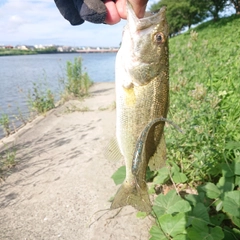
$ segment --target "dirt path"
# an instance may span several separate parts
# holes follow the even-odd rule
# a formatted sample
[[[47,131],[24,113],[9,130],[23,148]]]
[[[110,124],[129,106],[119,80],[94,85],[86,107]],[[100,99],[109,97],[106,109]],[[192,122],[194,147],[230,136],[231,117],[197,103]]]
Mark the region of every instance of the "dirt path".
[[[109,208],[110,204],[108,200],[113,196],[118,188],[112,181],[111,176],[119,166],[123,165],[123,161],[111,162],[104,158],[104,148],[115,133],[115,110],[111,110],[115,100],[114,83],[95,84],[91,91],[91,96],[82,102],[76,101],[71,101],[47,114],[47,117],[40,117],[7,139],[3,139],[4,143],[13,144],[17,149],[17,159],[20,163],[16,167],[14,171],[0,187],[0,239],[26,240],[33,239],[64,239],[75,240],[87,239],[100,240],[117,239],[122,240],[130,239],[145,240],[149,238],[148,230],[151,225],[151,218],[136,219],[137,210],[127,206],[114,219],[108,219],[116,214],[116,210],[109,212],[99,220],[94,221],[105,212],[96,212],[100,210]]]

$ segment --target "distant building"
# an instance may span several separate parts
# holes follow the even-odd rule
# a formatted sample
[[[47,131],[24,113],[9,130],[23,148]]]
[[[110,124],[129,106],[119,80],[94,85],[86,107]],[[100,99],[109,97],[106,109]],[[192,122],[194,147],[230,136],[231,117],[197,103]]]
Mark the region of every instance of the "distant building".
[[[6,49],[13,49],[14,47],[10,45],[7,45],[3,47]]]
[[[18,45],[14,48],[21,50],[28,50],[28,48],[24,45]]]
[[[37,49],[45,49],[46,47],[40,44],[41,45],[35,45],[33,46]]]

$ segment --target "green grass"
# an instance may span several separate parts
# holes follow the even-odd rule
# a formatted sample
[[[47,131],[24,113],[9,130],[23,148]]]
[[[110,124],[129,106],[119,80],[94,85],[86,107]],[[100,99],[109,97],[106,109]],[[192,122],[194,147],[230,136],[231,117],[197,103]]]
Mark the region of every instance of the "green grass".
[[[54,47],[48,47],[45,49],[41,49],[29,50],[13,49],[0,49],[0,56],[4,56],[21,55],[26,55],[39,54],[56,53],[57,53],[57,49]]]
[[[177,133],[171,128],[166,128],[166,134],[168,153],[168,159],[177,163],[188,177],[188,181],[207,181],[221,173],[221,163],[227,160],[232,161],[234,154],[225,147],[230,142],[240,142],[240,103],[239,99],[240,95],[240,42],[239,38],[240,34],[240,18],[236,16],[222,19],[218,22],[211,21],[198,26],[194,31],[188,32],[177,37],[170,39],[170,79],[171,83],[170,100],[170,109],[168,117],[178,124],[185,131],[184,135]]]
[[[0,151],[0,182],[6,178],[11,172],[11,170],[16,164],[17,163],[16,158],[17,149],[13,146],[11,146],[5,145],[3,149],[3,150]]]

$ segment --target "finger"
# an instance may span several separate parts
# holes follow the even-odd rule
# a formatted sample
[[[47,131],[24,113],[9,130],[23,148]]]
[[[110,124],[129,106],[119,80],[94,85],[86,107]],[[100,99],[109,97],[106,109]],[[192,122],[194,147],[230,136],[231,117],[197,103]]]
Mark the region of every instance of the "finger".
[[[126,4],[126,0],[117,0],[115,1],[116,3],[116,7],[119,14],[120,18],[125,19],[127,18]]]
[[[130,4],[131,4],[133,9],[135,13],[138,18],[142,18],[144,17],[147,4],[148,0],[128,0]],[[126,19],[127,18],[126,1],[127,0],[116,0],[116,6],[120,16],[122,19]]]
[[[105,23],[112,25],[118,23],[121,19],[120,15],[119,15],[118,11],[114,2],[110,0],[107,0],[105,1],[104,2],[105,5],[107,10],[106,20],[105,18]]]

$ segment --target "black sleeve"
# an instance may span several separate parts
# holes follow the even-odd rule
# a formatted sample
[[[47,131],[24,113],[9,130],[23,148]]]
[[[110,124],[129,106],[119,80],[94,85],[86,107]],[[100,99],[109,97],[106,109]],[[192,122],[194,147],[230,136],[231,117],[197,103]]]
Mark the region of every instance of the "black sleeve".
[[[74,3],[73,0],[54,0],[56,5],[60,12],[63,16],[66,19],[73,25],[79,25],[83,23],[84,21],[80,16],[77,9],[76,8]],[[78,1],[82,3],[84,2],[82,1]]]
[[[106,8],[102,0],[54,0],[56,5],[60,12],[63,16],[66,19],[73,25],[78,25],[82,24],[85,20],[94,23],[104,23],[106,16]]]

